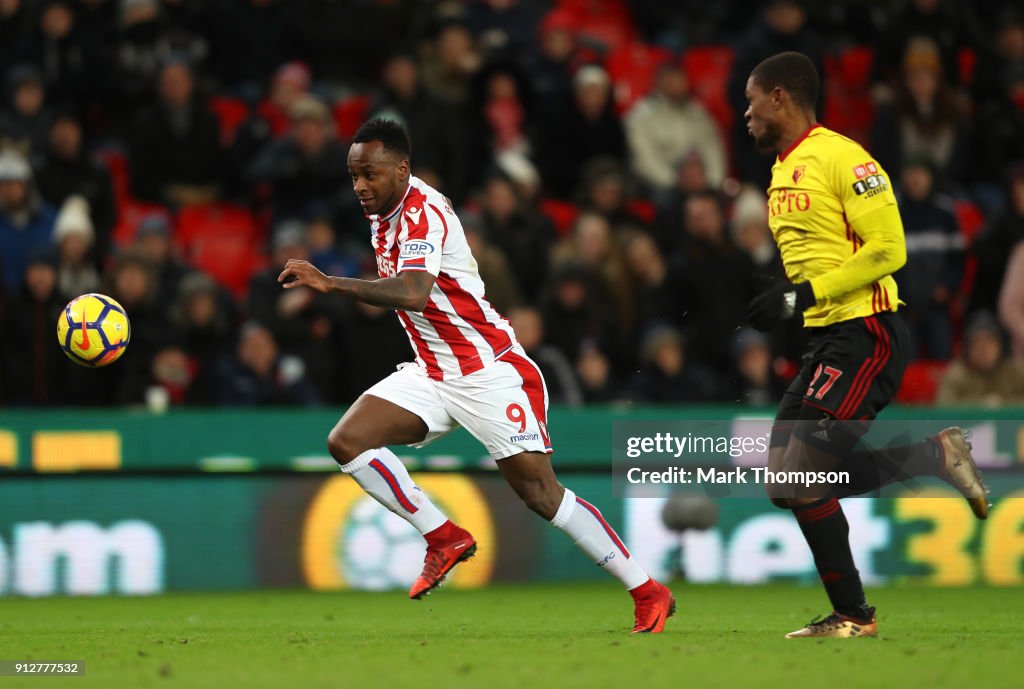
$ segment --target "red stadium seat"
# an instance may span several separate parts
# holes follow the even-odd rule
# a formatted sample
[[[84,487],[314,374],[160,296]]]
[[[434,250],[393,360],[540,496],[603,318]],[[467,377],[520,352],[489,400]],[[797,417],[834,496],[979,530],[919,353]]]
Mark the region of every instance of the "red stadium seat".
[[[130,186],[129,167],[127,155],[122,151],[111,149],[96,152],[95,156],[99,163],[107,168],[110,174],[116,201],[120,203],[131,199]]]
[[[539,209],[553,224],[559,236],[563,236],[570,231],[580,211],[575,205],[569,202],[552,199],[542,199],[539,204]]]
[[[980,208],[975,204],[969,201],[963,199],[954,201],[954,210],[957,220],[958,227],[966,245],[970,245],[978,233],[983,227],[985,220],[984,216]]]
[[[732,48],[724,45],[710,45],[691,48],[682,57],[682,67],[688,76],[693,95],[702,103],[716,121],[722,132],[729,132],[732,125],[733,114],[728,97],[728,87],[734,56]]]
[[[638,41],[624,46],[610,53],[605,63],[605,67],[609,74],[612,84],[616,107],[620,114],[625,112],[637,101],[649,93],[654,84],[657,68],[672,56],[667,49],[650,46]]]
[[[212,97],[209,102],[209,106],[219,120],[221,141],[224,144],[229,144],[234,141],[235,134],[239,126],[248,118],[250,113],[248,105],[240,99],[225,97]]]
[[[242,236],[229,234],[218,235],[212,234],[199,237],[190,245],[187,254],[190,263],[197,268],[209,274],[238,298],[244,298],[252,273],[261,266],[261,257],[254,252],[252,243]]]
[[[965,47],[960,50],[958,54],[958,66],[959,72],[958,76],[961,84],[965,86],[970,86],[973,82],[975,70],[977,63],[977,55],[975,51],[970,48]]]
[[[338,101],[332,109],[338,137],[347,140],[351,139],[368,114],[370,103],[370,97],[366,95],[357,95]]]
[[[559,0],[555,8],[565,12],[573,18],[576,37],[583,45],[590,44],[600,46],[609,52],[617,50],[627,45],[634,40],[635,32],[628,6],[625,0]]]
[[[651,201],[644,199],[632,199],[626,202],[625,207],[626,211],[645,223],[650,224],[654,222],[656,218],[657,212],[655,205]]]
[[[824,121],[827,126],[853,139],[863,143],[867,142],[874,116],[874,108],[870,90],[870,76],[874,53],[870,46],[855,46],[834,54],[827,54],[824,61],[825,73],[825,96]]]
[[[118,217],[117,222],[112,231],[112,239],[115,244],[122,247],[131,245],[134,240],[137,226],[142,219],[151,214],[157,213],[162,214],[167,218],[173,227],[173,219],[170,212],[166,207],[156,204],[138,202],[127,199],[119,199],[118,206]]]
[[[896,399],[899,403],[928,405],[933,403],[943,376],[948,366],[948,362],[934,361],[915,361],[908,365],[901,385],[896,395]]]
[[[200,239],[215,236],[229,236],[238,237],[247,242],[254,243],[259,239],[259,227],[253,215],[247,208],[227,203],[212,203],[182,207],[178,216],[178,229],[176,237],[180,245],[187,247]]]

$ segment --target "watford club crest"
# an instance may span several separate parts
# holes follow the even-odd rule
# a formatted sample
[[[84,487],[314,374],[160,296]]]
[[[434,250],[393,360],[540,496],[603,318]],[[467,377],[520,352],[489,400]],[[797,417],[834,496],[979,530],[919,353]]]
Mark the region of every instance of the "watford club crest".
[[[798,166],[794,169],[792,177],[794,184],[798,183],[805,175],[805,166],[801,165],[802,166]]]

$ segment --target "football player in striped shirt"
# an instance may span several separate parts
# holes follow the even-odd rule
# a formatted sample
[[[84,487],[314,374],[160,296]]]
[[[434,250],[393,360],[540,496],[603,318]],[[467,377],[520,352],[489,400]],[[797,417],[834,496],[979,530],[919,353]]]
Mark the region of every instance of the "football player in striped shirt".
[[[364,123],[356,134],[347,159],[353,187],[370,225],[370,239],[376,255],[379,279],[374,281],[326,276],[306,261],[288,261],[279,277],[287,290],[303,284],[324,293],[332,292],[395,311],[415,351],[415,359],[369,389],[348,410],[328,436],[328,448],[344,472],[352,476],[368,494],[419,529],[428,543],[423,571],[410,590],[410,598],[420,599],[441,583],[451,569],[474,554],[478,545],[469,532],[451,522],[413,482],[402,463],[387,446],[405,444],[420,447],[462,425],[487,448],[504,478],[529,508],[565,532],[595,563],[623,582],[635,602],[634,632],[660,632],[676,607],[671,591],[647,575],[597,508],[558,483],[549,458],[552,446],[546,422],[548,397],[541,373],[516,340],[512,327],[486,300],[482,282],[461,225],[447,198],[410,173],[411,144],[404,128],[391,120],[375,119]]]

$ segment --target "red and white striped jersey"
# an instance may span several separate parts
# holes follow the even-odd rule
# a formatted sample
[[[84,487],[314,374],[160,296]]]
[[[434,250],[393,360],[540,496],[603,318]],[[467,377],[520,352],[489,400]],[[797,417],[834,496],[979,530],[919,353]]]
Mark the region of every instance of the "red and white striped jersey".
[[[416,360],[432,379],[441,380],[467,375],[483,368],[518,344],[509,323],[486,301],[483,284],[460,222],[446,197],[416,177],[411,177],[407,191],[398,206],[386,214],[369,215],[379,277],[393,277],[403,271],[427,271],[436,277],[427,305],[421,313],[400,310],[396,311],[416,353]]]

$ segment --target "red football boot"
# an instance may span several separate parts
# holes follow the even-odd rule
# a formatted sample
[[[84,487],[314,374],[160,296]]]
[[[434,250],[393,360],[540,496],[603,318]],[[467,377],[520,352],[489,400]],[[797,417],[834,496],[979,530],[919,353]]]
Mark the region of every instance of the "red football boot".
[[[425,536],[428,542],[423,570],[410,589],[409,597],[416,600],[421,599],[442,583],[447,575],[457,564],[473,557],[477,549],[476,541],[469,532],[449,521]]]
[[[635,624],[632,633],[659,633],[663,631],[666,620],[676,612],[676,602],[670,590],[665,586],[650,578],[646,583],[630,591],[635,603]]]

